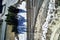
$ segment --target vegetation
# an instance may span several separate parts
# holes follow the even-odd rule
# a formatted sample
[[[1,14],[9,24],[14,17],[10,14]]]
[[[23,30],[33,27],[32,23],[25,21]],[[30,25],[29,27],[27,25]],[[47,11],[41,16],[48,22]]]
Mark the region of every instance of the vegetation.
[[[8,14],[4,15],[8,17],[6,19],[7,24],[12,25],[17,25],[17,21],[16,16],[19,10],[16,8],[12,6],[10,6],[8,10]]]
[[[56,0],[55,5],[56,3],[56,7],[60,6],[60,0]]]
[[[8,10],[9,11],[13,13],[18,13],[19,9],[16,8],[12,6],[10,6]]]

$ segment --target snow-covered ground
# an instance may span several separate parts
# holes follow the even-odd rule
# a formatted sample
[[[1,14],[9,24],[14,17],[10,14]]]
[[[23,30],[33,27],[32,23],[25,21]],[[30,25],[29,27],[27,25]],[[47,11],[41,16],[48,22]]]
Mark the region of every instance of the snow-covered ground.
[[[43,32],[42,36],[42,40],[46,40],[46,34],[48,29],[48,25],[51,19],[52,20],[54,16],[54,11],[53,11],[55,8],[55,4],[53,0],[50,0],[48,8],[49,8],[47,14],[46,21],[43,25],[42,28]],[[53,16],[52,18],[50,17]]]
[[[18,21],[18,27],[17,27],[19,34],[18,33],[19,40],[27,40],[27,31],[26,33],[27,29],[26,31],[27,25],[27,15],[26,10],[27,12],[26,7],[26,2],[24,0],[21,5],[20,3],[19,6],[16,8],[20,9],[18,14],[17,15],[18,19],[17,17]],[[17,40],[16,37],[15,39]]]
[[[27,40],[27,33],[25,31],[24,34],[18,34],[19,40]],[[18,40],[16,38],[15,36],[15,40]]]

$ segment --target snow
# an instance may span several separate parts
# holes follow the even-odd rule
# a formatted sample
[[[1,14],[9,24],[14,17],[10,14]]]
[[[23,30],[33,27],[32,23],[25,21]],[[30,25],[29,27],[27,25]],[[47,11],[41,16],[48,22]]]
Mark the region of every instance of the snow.
[[[22,4],[18,5],[21,6],[17,8],[22,9],[26,11],[26,2],[24,1],[23,0]]]
[[[26,32],[23,34],[18,34],[19,40],[27,40],[27,36]]]
[[[47,14],[46,21],[42,26],[42,31],[43,29],[42,36],[42,40],[46,40],[46,35],[48,28],[48,24],[51,19],[54,19],[50,17],[55,15],[53,13],[54,11],[53,10],[55,9],[55,5],[53,1],[52,3],[52,0],[50,0],[50,2],[48,8],[49,8]],[[51,12],[52,12],[52,13],[51,14]]]

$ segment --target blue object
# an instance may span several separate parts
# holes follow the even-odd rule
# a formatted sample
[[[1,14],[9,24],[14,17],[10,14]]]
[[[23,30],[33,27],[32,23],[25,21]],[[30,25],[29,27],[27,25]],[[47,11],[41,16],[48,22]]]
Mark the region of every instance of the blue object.
[[[27,12],[25,10],[21,9],[19,9],[19,13],[22,13]]]
[[[25,24],[23,23],[28,21],[25,20],[28,20],[23,17],[24,16],[19,15],[18,18],[18,23],[17,30],[19,34],[22,34],[28,30],[25,29],[27,29]],[[19,9],[19,14],[22,13],[26,13],[26,11],[22,9]]]
[[[26,32],[26,25],[24,24],[24,22],[27,22],[26,19],[23,16],[19,15],[18,17],[20,18],[18,19],[18,26],[17,26],[17,30],[19,34],[23,34],[24,32]],[[20,16],[20,17],[19,16]]]
[[[26,32],[26,27],[24,26],[20,26],[16,29],[18,29],[18,33],[20,34]]]
[[[24,24],[22,23],[26,22],[26,19],[20,15],[20,17],[18,21],[18,26],[24,26]]]

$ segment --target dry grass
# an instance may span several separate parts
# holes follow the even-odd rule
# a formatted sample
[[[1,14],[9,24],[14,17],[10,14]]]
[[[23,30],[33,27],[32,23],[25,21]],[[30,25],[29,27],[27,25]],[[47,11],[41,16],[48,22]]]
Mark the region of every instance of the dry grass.
[[[15,35],[13,31],[12,33],[12,29],[13,25],[7,25],[6,36],[6,40],[14,40]]]

